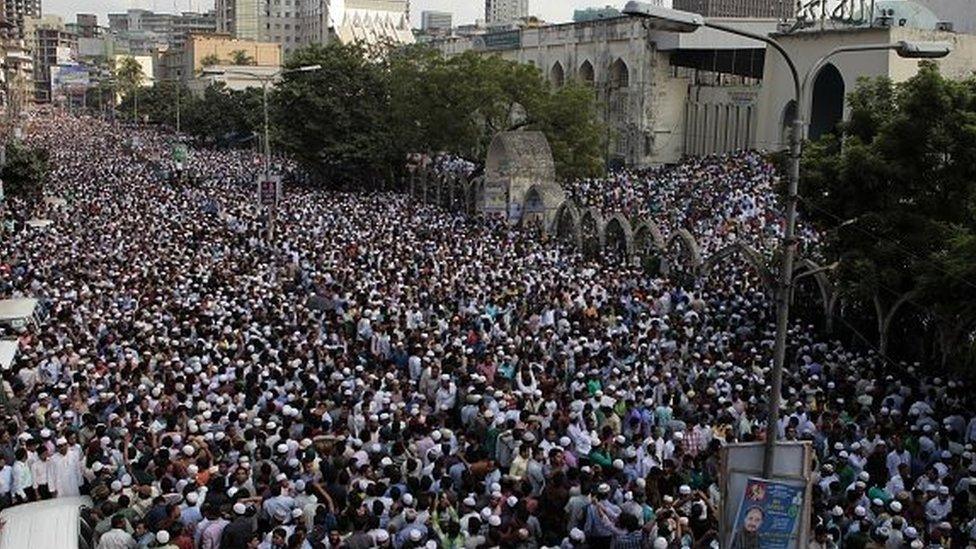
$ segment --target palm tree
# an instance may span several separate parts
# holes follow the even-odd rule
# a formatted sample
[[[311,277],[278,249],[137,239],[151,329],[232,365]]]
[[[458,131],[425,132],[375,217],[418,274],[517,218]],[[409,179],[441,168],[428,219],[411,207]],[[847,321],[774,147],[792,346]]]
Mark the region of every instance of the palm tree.
[[[220,58],[215,54],[210,54],[206,56],[201,60],[201,66],[207,67],[217,65],[221,62]]]
[[[253,57],[250,56],[246,51],[242,50],[236,50],[231,52],[231,60],[232,64],[237,65],[255,65],[256,63]]]

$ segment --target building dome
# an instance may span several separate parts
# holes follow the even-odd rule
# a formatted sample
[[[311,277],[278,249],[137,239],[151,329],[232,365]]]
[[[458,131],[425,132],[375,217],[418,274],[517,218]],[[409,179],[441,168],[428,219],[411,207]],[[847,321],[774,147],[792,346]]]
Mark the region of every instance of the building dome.
[[[875,3],[875,20],[886,18],[892,27],[906,27],[927,30],[935,30],[939,19],[932,11],[925,7],[909,0],[881,0]]]

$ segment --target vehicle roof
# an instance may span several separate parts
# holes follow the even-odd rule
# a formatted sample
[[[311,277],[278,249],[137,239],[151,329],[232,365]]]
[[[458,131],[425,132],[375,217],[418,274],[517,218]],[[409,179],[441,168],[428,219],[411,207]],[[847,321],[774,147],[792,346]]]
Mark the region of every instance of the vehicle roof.
[[[66,549],[77,546],[78,541],[80,508],[85,505],[92,505],[89,497],[69,497],[49,500],[14,506],[3,511],[0,515],[3,526],[0,530],[0,549]]]

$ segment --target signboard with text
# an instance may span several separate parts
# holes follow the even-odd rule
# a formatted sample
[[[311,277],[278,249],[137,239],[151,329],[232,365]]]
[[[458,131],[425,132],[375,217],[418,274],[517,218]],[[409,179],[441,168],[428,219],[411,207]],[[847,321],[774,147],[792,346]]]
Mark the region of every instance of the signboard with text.
[[[762,549],[792,549],[798,547],[797,538],[800,521],[800,514],[803,510],[804,486],[758,478],[750,478],[747,483],[740,502],[733,529],[727,545],[732,549],[743,549],[755,547]]]
[[[261,175],[258,179],[258,201],[260,206],[267,208],[275,208],[280,200],[282,181],[281,176],[275,175]]]

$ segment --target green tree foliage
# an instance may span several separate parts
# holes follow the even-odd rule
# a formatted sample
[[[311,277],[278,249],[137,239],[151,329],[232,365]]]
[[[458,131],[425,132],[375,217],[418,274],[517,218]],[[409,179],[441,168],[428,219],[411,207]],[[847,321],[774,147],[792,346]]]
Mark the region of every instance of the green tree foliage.
[[[395,50],[386,57],[386,72],[390,90],[393,125],[401,134],[398,141],[412,145],[414,151],[448,151],[468,158],[483,159],[491,140],[497,132],[519,129],[531,129],[543,131],[551,143],[559,177],[570,178],[600,174],[604,169],[601,148],[604,132],[597,121],[592,90],[574,83],[553,92],[544,81],[540,72],[532,66],[506,61],[496,56],[484,56],[471,52],[447,59],[426,45]]]
[[[139,114],[150,123],[172,127],[176,126],[177,90],[179,91],[181,130],[204,143],[217,144],[233,139],[239,139],[260,130],[262,122],[262,89],[252,88],[244,90],[230,90],[222,83],[217,83],[206,88],[201,95],[194,94],[183,85],[172,82],[160,82],[149,88],[142,88],[139,92]],[[131,107],[134,96],[126,96],[120,105],[121,112],[127,112]]]
[[[290,56],[286,69],[319,64],[317,71],[286,73],[276,85],[270,99],[272,143],[300,159],[329,182],[342,185],[391,180],[403,166],[406,155],[412,152],[451,153],[482,162],[493,137],[500,131],[525,129],[544,131],[552,147],[558,177],[569,178],[598,175],[603,172],[602,144],[605,133],[597,120],[592,89],[573,83],[553,91],[534,67],[471,53],[447,59],[427,46],[365,48],[360,45],[332,44],[301,48]],[[246,132],[261,128],[261,91],[234,92],[220,87],[207,89],[200,98],[183,91],[182,130],[212,143],[228,134]],[[124,113],[134,109],[133,101],[139,100],[139,112],[155,123],[173,125],[176,89],[169,83],[127,94],[121,108]]]
[[[333,43],[326,46],[314,45],[294,52],[289,61],[290,68],[320,64],[321,70],[286,74],[274,93],[275,117],[275,139],[289,152],[321,175],[324,180],[337,185],[346,185],[390,178],[392,167],[403,159],[393,139],[394,132],[390,125],[389,93],[380,65],[368,59],[366,50],[361,45]]]
[[[201,59],[201,65],[205,67],[211,67],[209,66],[219,65],[221,62],[220,58],[214,54],[209,54]]]
[[[836,275],[842,291],[873,314],[881,351],[888,351],[890,335],[900,320],[938,326],[934,333],[952,333],[942,339],[959,341],[971,335],[976,319],[976,280],[970,276],[976,265],[976,255],[970,254],[976,222],[976,80],[957,82],[944,78],[933,63],[922,63],[918,75],[897,86],[886,80],[862,81],[848,99],[852,109],[850,121],[842,126],[843,137],[831,134],[805,148],[800,193],[805,216],[827,231],[826,251],[830,259],[840,261]],[[953,354],[942,348],[943,359]]]
[[[126,107],[121,112],[135,119],[138,115],[141,88],[145,79],[141,65],[132,57],[123,57],[116,65],[114,69],[114,77],[120,91],[128,100]]]
[[[235,50],[231,52],[231,62],[233,65],[244,66],[255,65],[256,63],[255,59],[248,54],[245,50]]]
[[[10,196],[36,202],[43,197],[44,184],[48,170],[48,152],[41,149],[30,149],[17,142],[11,142],[6,147],[6,163],[3,167],[2,174],[4,185],[4,194]]]

